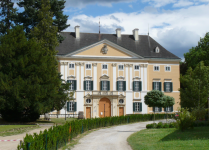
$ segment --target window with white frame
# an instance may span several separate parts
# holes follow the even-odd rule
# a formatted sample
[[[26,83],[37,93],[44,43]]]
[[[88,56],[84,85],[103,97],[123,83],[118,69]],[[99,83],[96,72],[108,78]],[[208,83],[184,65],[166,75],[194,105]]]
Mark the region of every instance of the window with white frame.
[[[118,65],[118,69],[121,70],[123,70],[123,65]]]
[[[135,86],[134,84],[135,88],[135,91],[139,91],[139,82],[135,82]]]
[[[171,111],[171,107],[166,107],[166,111],[170,112]]]
[[[166,66],[165,69],[165,71],[170,71],[171,69],[171,67],[170,66]]]
[[[74,69],[74,64],[69,64],[69,68],[72,69]]]
[[[135,107],[134,112],[141,112],[142,110],[142,103],[140,102],[135,102]]]
[[[135,65],[135,70],[139,70],[139,65]]]
[[[166,92],[170,92],[171,91],[170,87],[170,83],[168,82],[166,82],[165,86],[166,84]]]
[[[74,81],[72,80],[68,80],[68,83],[71,83],[69,87],[69,90],[74,90]]]
[[[102,89],[105,91],[107,91],[107,81],[103,81],[103,85]]]
[[[86,99],[86,103],[89,103],[87,104],[91,103],[91,99]]]
[[[155,85],[155,90],[159,90],[159,82],[156,82]]]
[[[69,111],[74,111],[74,106],[73,102],[69,102]]]
[[[86,64],[86,69],[91,69],[91,64]]]
[[[119,81],[118,83],[118,87],[119,91],[123,91],[123,81]]]
[[[103,64],[102,67],[102,69],[108,69],[107,64]]]
[[[159,71],[159,66],[154,66],[154,71]]]
[[[89,91],[91,90],[91,81],[86,81],[86,90]]]
[[[159,112],[160,110],[160,108],[159,107],[155,107],[155,112]]]

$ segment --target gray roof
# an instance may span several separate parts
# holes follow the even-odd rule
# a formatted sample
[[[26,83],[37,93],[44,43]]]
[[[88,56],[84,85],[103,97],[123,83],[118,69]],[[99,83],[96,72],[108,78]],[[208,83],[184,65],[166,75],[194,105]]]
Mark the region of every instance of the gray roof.
[[[168,51],[152,38],[150,36],[146,35],[139,35],[139,41],[135,41],[133,35],[121,35],[121,39],[118,39],[116,34],[108,34],[88,33],[80,33],[80,38],[78,41],[75,37],[75,32],[61,32],[60,34],[66,39],[56,48],[58,51],[58,56],[61,55],[65,55],[80,49],[98,42],[105,39],[118,45],[132,52],[145,58],[155,58],[176,59],[180,59],[180,58]],[[157,46],[160,48],[160,53],[155,53],[154,51]],[[150,40],[150,45],[149,43]]]

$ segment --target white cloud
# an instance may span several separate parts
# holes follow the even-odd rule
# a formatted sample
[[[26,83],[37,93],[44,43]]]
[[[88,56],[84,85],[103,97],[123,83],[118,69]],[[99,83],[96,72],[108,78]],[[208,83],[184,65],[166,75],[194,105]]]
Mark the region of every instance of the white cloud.
[[[190,6],[194,4],[194,2],[188,1],[179,1],[172,6],[174,7],[183,7]]]
[[[115,29],[118,27],[122,28],[122,34],[132,34],[132,30],[135,28],[139,28],[139,34],[147,34],[148,30],[148,23],[150,28],[150,36],[160,43],[160,44],[173,53],[180,57],[183,57],[183,53],[187,52],[192,46],[196,46],[198,41],[200,37],[204,37],[205,33],[209,31],[208,27],[209,25],[209,21],[208,17],[209,11],[209,5],[191,6],[189,7],[171,11],[165,11],[162,13],[152,13],[145,11],[141,12],[129,13],[124,13],[120,12],[96,17],[84,15],[79,15],[75,16],[68,20],[68,22],[72,26],[65,31],[70,31],[74,32],[74,26],[79,25],[81,32],[89,32],[98,33],[99,29],[98,27],[99,17],[101,24],[101,33],[108,33],[115,34]]]
[[[173,3],[174,3],[178,0],[142,0],[142,2],[147,2],[151,5],[155,7],[160,7]]]
[[[83,8],[87,6],[88,5],[97,4],[103,6],[111,7],[112,5],[112,3],[118,3],[125,2],[129,3],[134,1],[136,0],[67,0],[65,4],[66,8],[71,7]]]
[[[133,8],[133,6],[131,5],[128,6],[131,8]]]

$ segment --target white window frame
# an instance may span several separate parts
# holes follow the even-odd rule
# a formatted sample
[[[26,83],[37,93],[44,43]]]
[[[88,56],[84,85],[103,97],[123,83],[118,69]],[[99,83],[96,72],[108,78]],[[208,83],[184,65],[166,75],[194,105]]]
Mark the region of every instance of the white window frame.
[[[118,85],[118,89],[119,91],[123,91],[123,81],[119,81]]]
[[[160,66],[156,65],[153,67],[154,72],[155,71],[160,71]],[[156,67],[158,67],[158,70],[156,70]]]
[[[122,65],[118,65],[118,70],[124,70],[124,66]]]
[[[166,111],[169,112],[171,112],[171,107],[166,107]]]
[[[69,69],[74,69],[75,68],[75,64],[73,63],[69,63]]]
[[[167,72],[171,72],[171,66],[165,66],[165,71]],[[167,68],[170,68],[168,71]]]
[[[91,69],[91,64],[86,64],[86,69]]]
[[[108,89],[107,85],[107,81],[103,81],[103,88],[102,86],[103,91],[107,91]]]
[[[90,80],[86,80],[86,91],[90,91],[91,89],[91,81]]]
[[[72,91],[74,90],[74,84],[73,80],[69,80],[70,82],[68,83],[71,83],[69,87],[69,90]]]
[[[70,113],[72,111],[74,111],[74,102],[69,102],[69,109]]]
[[[139,70],[140,68],[140,66],[139,65],[135,65],[134,70]],[[139,68],[136,68],[137,67]]]
[[[165,90],[166,89],[165,93],[166,92],[170,92],[171,91],[170,82],[164,82],[166,83],[165,87],[166,86]]]
[[[160,108],[158,107],[154,107],[155,111],[156,112],[160,112]]]
[[[135,82],[135,91],[139,91],[139,82]]]
[[[141,112],[143,110],[140,110],[140,102],[135,102],[135,112]]]
[[[155,86],[155,90],[160,90],[159,87],[160,83],[159,85],[159,82],[154,82],[156,83]]]
[[[106,64],[102,64],[102,69],[106,69],[107,70],[108,69],[108,65]],[[106,66],[106,68],[103,67]]]

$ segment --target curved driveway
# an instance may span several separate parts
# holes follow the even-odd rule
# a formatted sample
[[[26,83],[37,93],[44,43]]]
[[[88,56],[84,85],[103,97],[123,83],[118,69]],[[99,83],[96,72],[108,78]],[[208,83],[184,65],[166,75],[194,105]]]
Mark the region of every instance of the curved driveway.
[[[127,141],[127,138],[132,134],[135,132],[139,131],[146,128],[146,124],[153,123],[153,121],[150,121],[146,122],[141,122],[130,124],[118,126],[116,126],[109,128],[101,129],[93,132],[87,135],[81,139],[79,140],[79,144],[75,145],[73,149],[72,147],[72,150],[132,150]],[[161,122],[165,122],[165,120],[160,120]],[[158,122],[160,121],[156,121],[156,123]]]

